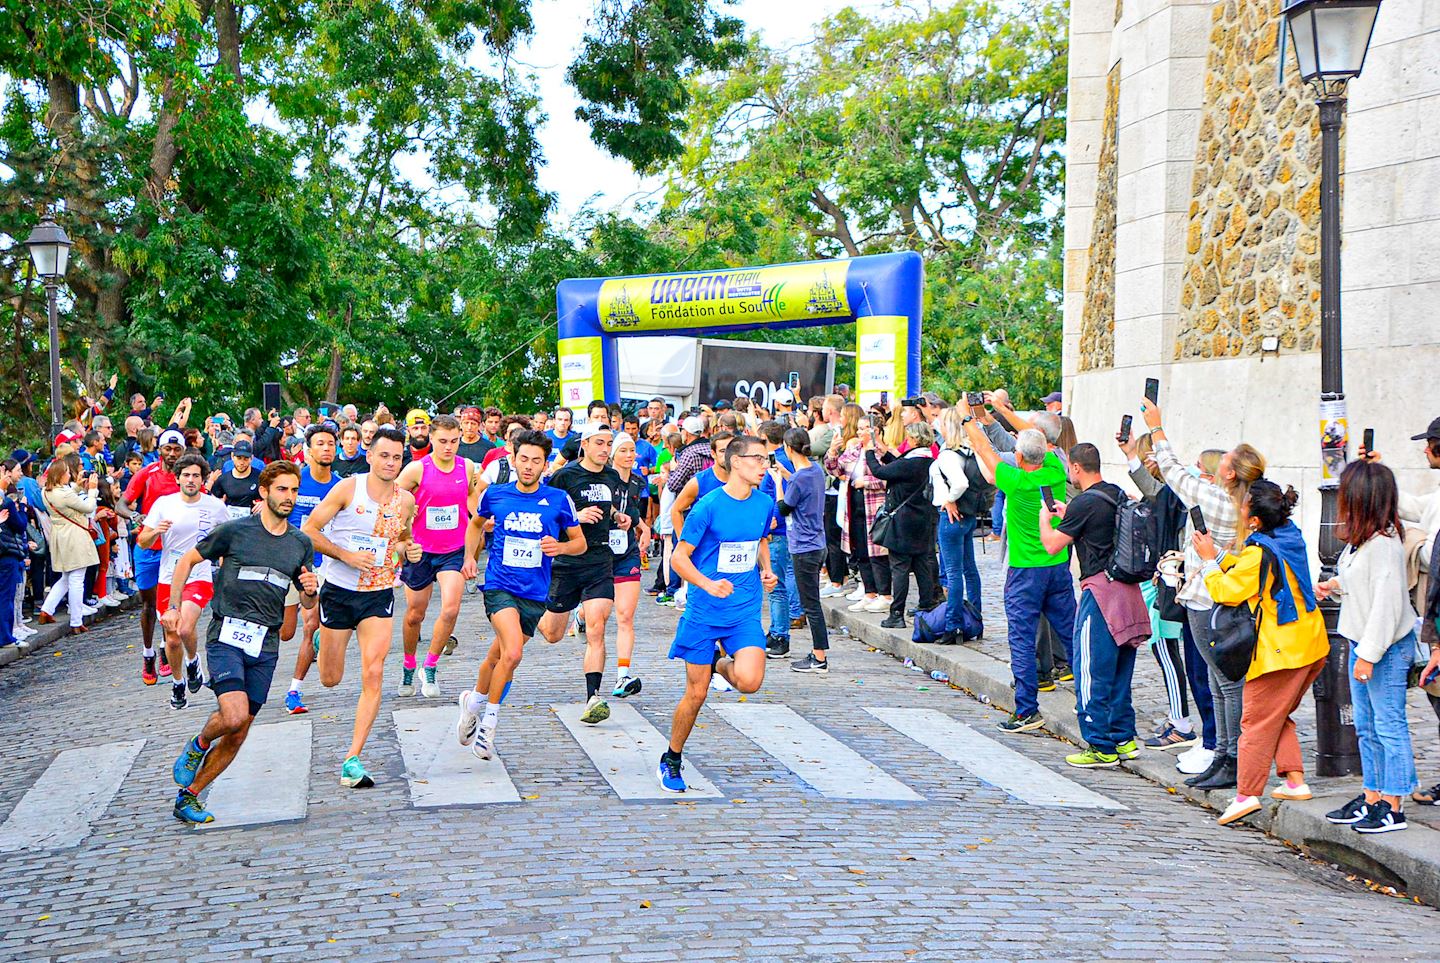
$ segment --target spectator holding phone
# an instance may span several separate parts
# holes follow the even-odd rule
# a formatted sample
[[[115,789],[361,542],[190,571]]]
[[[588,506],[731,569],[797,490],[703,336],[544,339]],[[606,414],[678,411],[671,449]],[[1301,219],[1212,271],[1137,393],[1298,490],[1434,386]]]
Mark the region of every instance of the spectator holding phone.
[[[51,588],[44,601],[38,620],[42,625],[55,622],[54,615],[62,599],[67,599],[71,633],[85,632],[84,616],[95,612],[84,605],[84,580],[87,567],[98,565],[99,558],[90,522],[97,506],[98,476],[90,474],[82,487],[78,484],[79,476],[73,473],[68,459],[57,457],[46,471],[43,486],[43,500],[53,520],[50,540],[51,566],[61,577]]]
[[[1415,648],[1415,612],[1409,598],[1403,527],[1398,514],[1399,490],[1392,470],[1378,462],[1358,461],[1350,463],[1341,474],[1338,496],[1339,533],[1345,545],[1337,563],[1335,577],[1316,585],[1316,594],[1323,599],[1334,595],[1341,600],[1338,629],[1350,642],[1350,687],[1363,773],[1363,793],[1326,816],[1334,824],[1349,825],[1359,833],[1377,833],[1406,829],[1402,798],[1418,787],[1406,711],[1407,678]]]

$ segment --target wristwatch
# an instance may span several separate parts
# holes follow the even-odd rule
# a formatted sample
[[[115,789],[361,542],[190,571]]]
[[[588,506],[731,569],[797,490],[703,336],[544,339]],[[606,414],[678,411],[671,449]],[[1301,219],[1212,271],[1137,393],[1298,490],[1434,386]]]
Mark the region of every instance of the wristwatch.
[[[971,422],[975,420],[975,416],[973,415],[966,415],[962,420],[962,426],[968,425]]]

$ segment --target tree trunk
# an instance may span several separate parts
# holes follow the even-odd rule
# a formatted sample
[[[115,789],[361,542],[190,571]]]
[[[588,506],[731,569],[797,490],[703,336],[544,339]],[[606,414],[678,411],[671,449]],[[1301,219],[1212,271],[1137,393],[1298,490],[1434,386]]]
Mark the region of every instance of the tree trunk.
[[[238,85],[243,82],[240,54],[240,36],[238,12],[233,0],[218,0],[214,8],[214,16],[220,60],[233,76]]]

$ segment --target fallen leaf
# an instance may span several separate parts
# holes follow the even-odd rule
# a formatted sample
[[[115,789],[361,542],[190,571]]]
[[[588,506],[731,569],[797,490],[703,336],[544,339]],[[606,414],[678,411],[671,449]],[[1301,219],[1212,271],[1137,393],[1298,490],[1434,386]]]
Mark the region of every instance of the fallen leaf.
[[[651,908],[651,902],[648,900],[642,900],[639,905],[643,909],[647,909]]]
[[[333,938],[328,938],[326,943],[334,943],[337,941]]]
[[[42,915],[37,918],[37,921],[45,921],[51,918],[49,914],[45,914],[47,915]]]
[[[530,800],[540,799],[540,794],[532,794],[524,797],[525,799]]]
[[[738,701],[742,703],[747,701],[747,697],[743,695],[739,696]]]
[[[896,858],[901,861],[916,861],[916,858],[912,856],[900,856]]]
[[[398,892],[393,892],[389,894],[393,898],[400,898],[400,893]]]
[[[62,657],[63,653],[62,651],[57,651],[53,653],[54,658],[55,657]]]
[[[855,867],[851,867],[847,870],[853,874],[864,875],[867,871]]]

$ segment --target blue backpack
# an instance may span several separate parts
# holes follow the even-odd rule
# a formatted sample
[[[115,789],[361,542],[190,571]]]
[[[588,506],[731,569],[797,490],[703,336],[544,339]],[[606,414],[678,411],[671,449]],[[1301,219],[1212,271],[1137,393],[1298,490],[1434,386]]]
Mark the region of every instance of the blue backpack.
[[[934,643],[945,634],[948,603],[942,603],[929,610],[917,611],[911,640],[917,643]],[[983,636],[983,622],[979,613],[973,603],[966,600],[962,602],[959,636],[965,641],[970,641]]]

